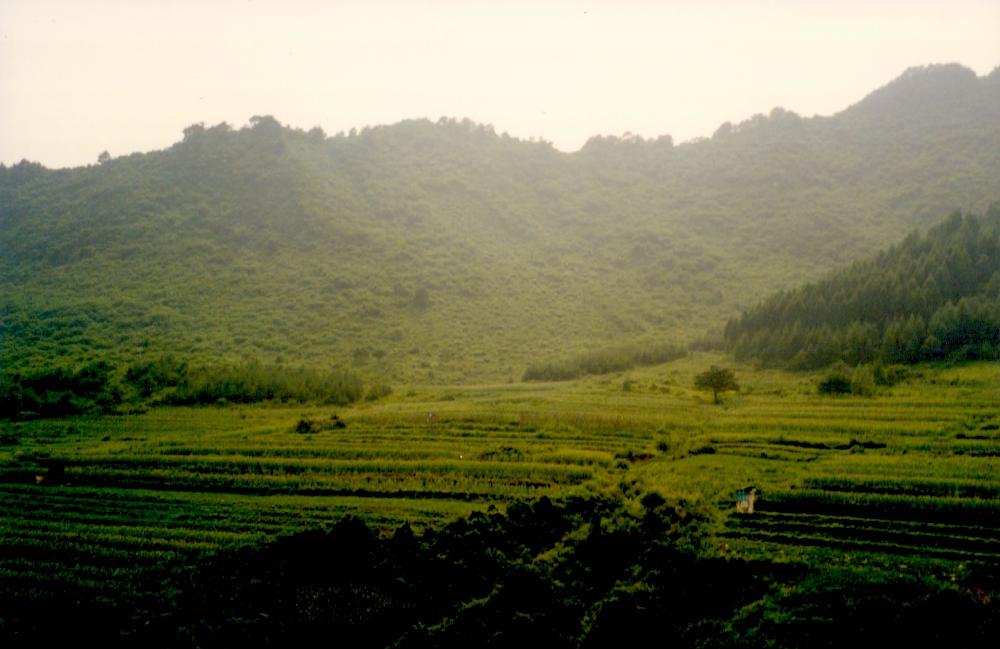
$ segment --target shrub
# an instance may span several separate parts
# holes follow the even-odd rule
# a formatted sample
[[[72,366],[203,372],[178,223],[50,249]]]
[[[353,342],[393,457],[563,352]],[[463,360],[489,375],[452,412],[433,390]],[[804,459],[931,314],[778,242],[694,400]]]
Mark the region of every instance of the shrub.
[[[856,395],[869,397],[874,395],[876,386],[876,382],[873,370],[870,365],[858,365],[852,374],[851,381],[851,393]]]
[[[877,385],[881,386],[890,387],[906,379],[909,375],[909,371],[905,366],[897,365],[883,365],[880,363],[875,363],[872,367],[874,380]]]
[[[112,376],[113,368],[106,362],[95,362],[73,369],[66,367],[48,368],[25,374],[0,374],[0,417],[11,418],[27,418],[31,416],[56,417],[83,414],[97,414],[111,412],[122,400],[122,388]]]
[[[821,380],[818,386],[818,394],[851,394],[851,381],[847,376],[839,374],[832,374]]]
[[[871,365],[859,365],[851,370],[841,363],[837,363],[830,368],[826,376],[820,382],[817,387],[818,394],[852,394],[860,396],[870,397],[875,394],[878,386],[891,385],[901,376],[905,376],[905,369],[895,366],[885,367],[878,363]]]
[[[386,384],[374,384],[369,387],[366,397],[365,397],[367,401],[374,401],[389,396],[392,392],[392,388]]]

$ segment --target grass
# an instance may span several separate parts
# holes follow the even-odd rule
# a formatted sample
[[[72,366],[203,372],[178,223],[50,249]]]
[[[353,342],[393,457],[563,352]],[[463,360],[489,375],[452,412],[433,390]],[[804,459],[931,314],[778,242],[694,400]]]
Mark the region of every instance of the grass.
[[[129,583],[154,567],[187,561],[223,549],[259,544],[292,532],[326,526],[352,513],[387,531],[404,522],[421,528],[524,498],[656,491],[714,511],[714,546],[724,553],[823,563],[832,552],[890,566],[901,556],[911,563],[1000,561],[1000,439],[994,427],[1000,420],[1000,371],[995,363],[926,368],[912,379],[870,398],[817,396],[814,375],[736,368],[742,391],[726,395],[720,407],[693,387],[694,376],[710,364],[726,363],[719,355],[697,354],[668,364],[570,382],[448,387],[406,386],[385,399],[344,408],[272,404],[234,407],[160,408],[142,414],[0,424],[6,444],[0,447],[0,569],[9,594],[74,583],[99,589]],[[758,515],[735,516],[732,493],[749,484],[759,488]],[[330,421],[335,413],[347,426],[306,434],[295,432],[299,420]],[[65,464],[62,484],[34,484],[55,459]]]

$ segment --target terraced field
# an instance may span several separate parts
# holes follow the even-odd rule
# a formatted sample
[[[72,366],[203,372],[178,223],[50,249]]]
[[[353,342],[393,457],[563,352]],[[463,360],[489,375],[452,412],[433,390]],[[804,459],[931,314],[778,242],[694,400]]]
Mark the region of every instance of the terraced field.
[[[388,531],[405,521],[419,528],[518,499],[588,490],[607,475],[622,435],[590,438],[564,431],[539,432],[534,424],[442,413],[428,421],[424,403],[417,412],[407,405],[392,414],[371,409],[345,412],[335,420],[331,408],[271,407],[250,408],[160,409],[140,416],[34,422],[6,427],[7,445],[0,449],[0,582],[10,598],[23,600],[27,592],[42,596],[76,587],[98,594],[138,591],[144,576],[174,565],[189,564],[217,550],[255,544],[294,532],[326,526],[350,513]],[[301,421],[310,421],[311,433],[296,432]],[[442,407],[453,406],[451,394],[445,391]]]
[[[885,394],[869,399],[853,397],[825,398],[804,394],[782,394],[781,400],[742,398],[687,440],[688,455],[671,462],[655,463],[641,470],[646,480],[679,494],[715,497],[719,510],[727,510],[718,533],[726,547],[756,553],[806,555],[815,560],[829,560],[831,550],[845,555],[867,554],[1000,563],[1000,367],[985,364],[950,370],[929,370]],[[754,515],[736,515],[731,493],[752,483],[761,491]]]
[[[952,369],[931,369],[873,398],[816,396],[815,377],[744,369],[737,372],[743,389],[719,407],[691,388],[693,374],[719,358],[700,354],[683,361],[617,376],[560,384],[486,386],[479,388],[414,388],[385,400],[335,412],[331,407],[282,406],[157,409],[141,415],[3,424],[0,452],[0,574],[4,599],[22,601],[75,589],[100,593],[138,593],[154,569],[189,563],[218,550],[253,545],[295,531],[325,526],[351,513],[388,531],[403,522],[422,527],[525,497],[612,493],[632,497],[651,489],[714,513],[719,552],[821,561],[870,559],[888,562],[1000,562],[1000,368],[987,363]],[[737,516],[733,510],[732,492],[751,483],[762,492],[755,515]]]

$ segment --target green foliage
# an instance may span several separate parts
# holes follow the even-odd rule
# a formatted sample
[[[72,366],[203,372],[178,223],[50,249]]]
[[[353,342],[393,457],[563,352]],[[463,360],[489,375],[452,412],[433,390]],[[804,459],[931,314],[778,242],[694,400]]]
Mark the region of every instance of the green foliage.
[[[852,372],[850,383],[852,393],[856,395],[870,397],[874,395],[876,386],[878,382],[873,368],[869,365],[859,365]]]
[[[370,386],[367,391],[360,377],[351,371],[267,366],[254,362],[231,366],[191,367],[172,356],[164,356],[154,360],[140,361],[119,370],[104,362],[86,364],[75,369],[63,368],[46,369],[24,374],[0,372],[0,418],[58,417],[82,414],[113,413],[125,404],[164,405],[195,405],[238,403],[252,403],[275,400],[345,405],[363,398],[373,401],[391,394],[391,387],[381,383]]]
[[[1000,194],[998,92],[995,77],[978,79],[967,69],[943,66],[912,72],[833,117],[802,118],[781,109],[722,129],[711,139],[676,145],[670,139],[594,138],[577,153],[563,154],[544,143],[517,140],[466,120],[416,120],[332,136],[284,127],[270,116],[255,116],[247,127],[191,125],[168,150],[123,156],[84,168],[51,171],[25,161],[0,172],[0,365],[20,371],[101,360],[125,364],[142,355],[172,354],[192,365],[234,365],[249,357],[315,366],[348,365],[355,349],[368,350],[364,369],[391,382],[506,380],[542,358],[567,358],[584,351],[654,339],[687,342],[771,292],[869,254],[958,205],[980,212]],[[963,346],[941,339],[945,355]]]
[[[247,363],[242,365],[227,367],[195,368],[187,371],[171,392],[162,397],[164,402],[179,405],[226,403],[251,403],[274,400],[283,401],[312,402],[343,405],[359,400],[365,394],[364,385],[359,376],[349,371],[337,370],[324,371],[307,368],[290,368],[282,366],[267,366],[257,363]]]
[[[655,344],[649,345],[638,344],[629,346],[620,347],[592,352],[564,360],[530,365],[525,372],[523,381],[551,381],[568,380],[587,375],[598,375],[628,370],[636,367],[652,365],[668,362],[685,356],[686,352],[683,347],[670,344]]]
[[[0,372],[0,418],[11,418],[41,416],[46,417],[58,417],[82,414],[96,414],[109,412],[122,401],[120,387],[112,379],[112,368],[108,363],[96,362],[73,368],[61,367],[24,374]]]
[[[850,394],[852,391],[852,386],[851,379],[843,373],[838,372],[828,375],[818,383],[818,394]]]
[[[154,360],[142,361],[131,364],[127,369],[124,375],[124,382],[132,387],[135,392],[140,398],[147,399],[170,388],[173,388],[184,381],[188,370],[186,363],[178,360],[172,356],[166,355]]]
[[[901,364],[938,360],[997,359],[1000,348],[1000,204],[993,205],[983,217],[955,213],[922,236],[915,233],[888,251],[791,292],[778,293],[726,326],[726,341],[739,359],[757,359],[767,366],[782,365],[800,369],[815,369],[839,361],[849,364]],[[875,382],[889,380],[884,375],[872,377]]]
[[[365,397],[366,401],[375,401],[387,397],[392,394],[392,388],[387,384],[383,384],[374,384],[369,387]]]
[[[894,384],[899,374],[891,369],[887,371],[881,364],[869,365],[859,365],[852,370],[842,363],[835,363],[825,374],[817,386],[817,392],[822,395],[837,395],[852,394],[858,396],[873,397],[878,386],[886,386]]]
[[[890,387],[908,378],[909,372],[904,366],[896,365],[884,365],[881,363],[877,362],[872,365],[872,371],[875,384],[879,386]]]
[[[739,389],[733,370],[713,365],[707,370],[699,374],[695,378],[695,385],[698,389],[712,391],[714,403],[720,403],[719,394],[725,391],[734,391]]]

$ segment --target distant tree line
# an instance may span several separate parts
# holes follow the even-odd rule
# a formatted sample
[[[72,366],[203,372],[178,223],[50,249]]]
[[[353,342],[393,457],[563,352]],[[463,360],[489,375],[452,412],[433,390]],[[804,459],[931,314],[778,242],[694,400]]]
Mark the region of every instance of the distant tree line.
[[[936,360],[993,359],[1000,357],[1000,205],[993,204],[984,217],[957,212],[922,236],[913,232],[902,243],[867,261],[862,261],[819,282],[775,295],[726,325],[724,340],[739,360],[757,360],[767,366],[785,366],[801,369],[821,368],[839,361],[852,365],[875,362],[894,364]]]
[[[666,343],[649,345],[634,345],[596,351],[563,360],[538,363],[529,366],[524,373],[523,381],[549,381],[568,380],[587,375],[596,375],[622,371],[637,367],[657,364],[671,361],[686,356],[686,351],[683,346]]]
[[[243,403],[270,401],[316,402],[345,405],[364,398],[377,399],[392,392],[388,386],[377,384],[368,385],[353,371],[335,369],[323,370],[248,362],[239,365],[192,367],[170,355],[151,360],[141,361],[120,368],[105,362],[94,362],[73,368],[67,367],[45,368],[22,372],[0,372],[0,418],[55,417],[88,414],[107,414],[144,406]]]

